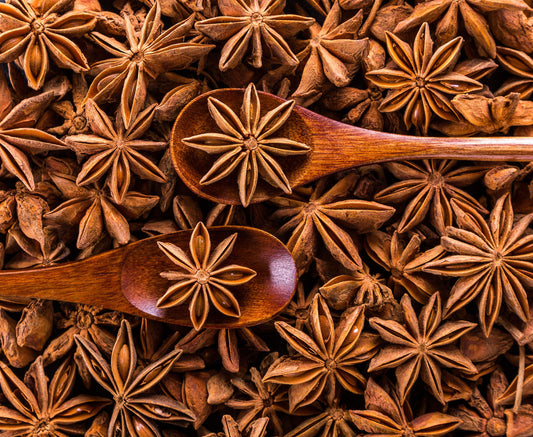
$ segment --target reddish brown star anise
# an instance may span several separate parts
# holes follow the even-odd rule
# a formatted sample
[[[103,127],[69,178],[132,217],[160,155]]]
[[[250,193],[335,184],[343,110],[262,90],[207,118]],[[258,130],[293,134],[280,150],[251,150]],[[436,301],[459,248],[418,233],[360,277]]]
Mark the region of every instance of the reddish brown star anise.
[[[469,205],[453,200],[452,205],[456,214],[458,227],[447,227],[445,234],[441,238],[441,246],[452,254],[444,258],[428,263],[423,269],[431,273],[459,278],[452,288],[444,309],[444,317],[448,317],[477,297],[480,323],[486,337],[490,334],[493,325],[500,313],[502,301],[504,299],[507,307],[523,321],[527,321],[529,316],[529,303],[526,289],[533,287],[533,235],[525,233],[533,219],[533,214],[525,215],[515,225],[513,209],[510,196],[506,194],[498,199],[487,221],[474,209]]]
[[[78,73],[90,69],[82,50],[69,38],[83,36],[92,30],[97,21],[95,15],[77,10],[71,10],[74,4],[74,0],[46,1],[37,2],[22,0],[11,0],[9,4],[0,3],[0,63],[11,62],[20,57],[20,62],[23,67],[29,86],[34,89],[40,89],[44,84],[46,75],[49,69],[49,57],[60,67],[73,70]]]
[[[391,90],[381,104],[379,109],[384,112],[393,112],[405,107],[404,116],[404,121],[408,130],[413,124],[422,135],[427,135],[429,126],[434,114],[446,120],[454,121],[458,119],[456,112],[446,95],[472,92],[482,88],[482,84],[468,77],[453,71],[461,50],[462,38],[458,37],[433,51],[433,42],[428,24],[424,23],[419,29],[412,48],[408,44],[392,33],[386,31],[387,49],[397,68],[387,68],[371,71],[365,76],[378,87]]]
[[[465,358],[455,343],[461,336],[475,327],[475,323],[464,321],[447,322],[441,325],[442,319],[441,305],[439,293],[435,293],[421,311],[418,318],[412,306],[409,295],[404,295],[401,300],[401,306],[404,312],[405,324],[403,325],[393,320],[388,320],[374,317],[369,320],[370,324],[389,345],[381,349],[379,353],[372,359],[368,371],[373,372],[388,369],[395,369],[396,378],[398,383],[398,393],[401,403],[405,403],[407,396],[413,387],[420,374],[432,393],[441,403],[445,404],[445,400],[442,386],[440,366],[451,368],[464,373],[477,373],[476,368],[469,359]]]
[[[437,412],[433,412],[414,418],[411,409],[408,404],[402,403],[390,383],[378,384],[370,377],[365,392],[365,410],[351,410],[350,415],[357,428],[365,432],[365,436],[374,437],[392,436],[403,437],[413,437],[417,436],[424,437],[434,437],[447,436],[460,425],[461,420],[453,416]]]
[[[289,385],[289,403],[291,412],[300,407],[311,404],[324,394],[325,399],[331,403],[338,394],[340,386],[351,393],[362,394],[366,378],[356,369],[356,364],[366,361],[376,354],[379,344],[378,336],[362,332],[364,324],[364,306],[353,307],[344,312],[338,324],[335,326],[329,309],[322,297],[318,293],[313,300],[310,315],[310,336],[284,322],[276,322],[276,328],[278,332],[296,352],[296,355],[279,357],[266,371],[263,381]]]
[[[218,5],[222,16],[220,16],[200,21],[194,25],[196,29],[215,41],[226,41],[219,60],[219,69],[223,71],[234,68],[240,63],[250,44],[252,44],[251,63],[254,68],[261,68],[263,61],[264,44],[266,51],[283,64],[293,66],[297,65],[299,61],[284,38],[291,37],[315,23],[313,18],[290,14],[284,14],[285,0],[219,0]]]

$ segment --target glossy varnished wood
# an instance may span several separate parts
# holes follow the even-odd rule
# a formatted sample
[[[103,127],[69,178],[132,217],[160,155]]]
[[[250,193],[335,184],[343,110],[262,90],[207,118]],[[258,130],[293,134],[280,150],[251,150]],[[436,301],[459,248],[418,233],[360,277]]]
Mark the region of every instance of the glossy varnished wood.
[[[307,183],[329,174],[364,164],[396,160],[434,158],[464,159],[478,161],[504,160],[509,161],[533,161],[533,137],[486,137],[462,138],[420,137],[390,134],[362,129],[329,119],[296,105],[289,119],[272,137],[286,137],[306,144],[312,148],[307,155],[278,160],[293,187]],[[222,101],[239,114],[245,90],[235,89],[219,89],[202,95],[190,102],[179,115],[173,127],[171,142],[171,153],[175,168],[181,178],[196,194],[217,202],[232,204],[240,204],[236,179],[237,173],[211,185],[200,185],[199,181],[217,157],[184,145],[181,140],[186,137],[209,132],[221,132],[207,110],[207,100],[209,95]],[[253,202],[261,201],[282,193],[263,181],[259,181]],[[263,114],[285,100],[270,94],[259,92]]]
[[[187,304],[169,309],[156,309],[156,302],[173,282],[162,278],[159,273],[166,270],[180,270],[163,253],[157,246],[158,241],[172,242],[187,251],[192,231],[183,231],[145,239],[106,253],[100,254],[82,261],[72,262],[46,268],[0,271],[0,294],[4,296],[30,297],[89,304],[153,319],[192,327]],[[254,269],[258,274],[249,283],[231,288],[241,307],[241,318],[235,318],[224,316],[211,307],[205,327],[230,328],[257,324],[270,319],[277,314],[288,304],[296,288],[297,273],[294,261],[285,246],[270,234],[253,228],[228,226],[209,228],[213,247],[236,231],[238,235],[232,254],[225,264],[239,264]]]

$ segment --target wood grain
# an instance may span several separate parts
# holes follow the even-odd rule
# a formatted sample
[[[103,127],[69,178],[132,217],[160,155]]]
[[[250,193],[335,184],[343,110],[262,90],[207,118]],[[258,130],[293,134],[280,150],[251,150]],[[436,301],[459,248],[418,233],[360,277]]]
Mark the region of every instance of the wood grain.
[[[296,106],[287,122],[275,135],[306,143],[312,150],[306,155],[279,161],[292,187],[305,184],[327,175],[361,165],[388,161],[433,158],[481,161],[533,161],[533,137],[478,137],[472,138],[420,137],[391,134],[368,130],[345,124],[319,115],[302,107]],[[212,185],[200,185],[199,181],[211,166],[215,158],[199,150],[186,146],[181,140],[186,137],[209,132],[221,132],[207,110],[207,98],[211,96],[222,101],[239,114],[244,92],[240,89],[220,89],[203,94],[192,101],[182,110],[173,127],[171,141],[171,153],[175,169],[186,185],[196,194],[216,202],[231,204],[240,204],[237,186],[236,173]],[[252,203],[262,201],[283,193],[260,179]],[[285,100],[260,91],[261,107],[264,114]]]
[[[187,304],[169,309],[159,309],[154,305],[172,283],[161,277],[159,273],[166,270],[180,270],[163,253],[157,246],[158,241],[170,242],[187,250],[192,231],[182,231],[145,239],[82,261],[72,262],[50,267],[7,271],[0,271],[0,294],[6,296],[41,298],[94,305],[135,315],[192,327]],[[264,231],[246,227],[227,226],[208,228],[214,246],[233,233],[239,233],[228,263],[244,265],[255,270],[258,274],[252,281],[232,289],[241,307],[241,318],[225,317],[212,308],[204,327],[219,328],[232,328],[258,324],[270,319],[280,312],[289,302],[296,288],[297,274],[295,263],[285,246],[277,239]]]

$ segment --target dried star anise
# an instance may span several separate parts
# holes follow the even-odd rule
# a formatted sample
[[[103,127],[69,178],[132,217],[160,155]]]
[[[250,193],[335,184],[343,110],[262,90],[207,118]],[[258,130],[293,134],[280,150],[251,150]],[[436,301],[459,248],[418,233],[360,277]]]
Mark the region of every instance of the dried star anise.
[[[295,101],[288,101],[263,115],[261,111],[261,104],[254,83],[247,86],[244,96],[240,118],[230,107],[220,100],[210,97],[208,101],[208,108],[211,115],[223,133],[205,133],[182,139],[183,143],[190,147],[212,154],[222,154],[202,178],[200,184],[211,184],[227,177],[238,168],[238,183],[240,200],[243,206],[248,206],[253,197],[260,176],[270,184],[286,193],[291,193],[291,187],[282,167],[271,155],[283,157],[306,154],[310,148],[305,144],[286,138],[271,137],[287,120],[290,115]]]
[[[227,316],[240,317],[240,309],[239,304],[232,292],[226,287],[245,284],[256,276],[256,272],[249,268],[233,264],[221,267],[219,266],[231,255],[238,233],[232,234],[211,251],[211,240],[207,229],[201,221],[195,228],[191,236],[189,247],[192,259],[180,248],[173,244],[164,242],[158,242],[159,247],[171,261],[186,272],[170,271],[161,272],[161,276],[169,280],[178,281],[170,287],[157,302],[157,307],[166,308],[181,305],[190,298],[189,311],[194,328],[199,331],[208,317],[210,301],[216,309]]]
[[[457,114],[446,94],[457,94],[475,91],[482,88],[482,84],[453,70],[459,56],[463,38],[456,38],[433,51],[433,43],[428,24],[424,23],[419,29],[412,48],[408,44],[392,33],[387,32],[387,49],[397,68],[386,68],[367,72],[366,77],[378,87],[391,90],[378,108],[384,112],[393,112],[405,107],[404,116],[404,122],[408,129],[413,125],[423,135],[427,135],[430,124],[434,114],[446,120],[457,121]]]

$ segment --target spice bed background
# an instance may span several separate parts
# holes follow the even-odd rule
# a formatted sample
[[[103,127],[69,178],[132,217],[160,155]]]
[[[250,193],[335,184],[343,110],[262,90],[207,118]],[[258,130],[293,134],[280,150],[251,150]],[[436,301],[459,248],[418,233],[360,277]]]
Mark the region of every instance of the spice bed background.
[[[336,174],[292,190],[282,183],[279,198],[251,204],[250,181],[273,178],[264,166],[244,166],[240,195],[247,207],[216,204],[190,193],[176,174],[168,152],[172,124],[184,106],[201,93],[218,88],[247,88],[250,84],[333,119],[377,131],[423,136],[531,136],[533,121],[533,3],[529,0],[291,0],[158,0],[99,2],[95,0],[8,0],[0,4],[0,260],[2,269],[28,268],[87,258],[133,241],[178,230],[226,224],[253,226],[274,234],[285,243],[296,261],[300,281],[292,302],[272,321],[244,329],[218,329],[178,327],[88,306],[41,300],[0,299],[0,431],[2,436],[208,436],[212,437],[409,435],[428,436],[533,436],[533,323],[530,306],[533,279],[533,164],[525,163],[428,160],[371,165]]]

